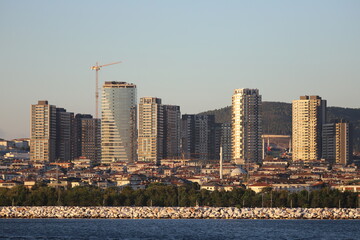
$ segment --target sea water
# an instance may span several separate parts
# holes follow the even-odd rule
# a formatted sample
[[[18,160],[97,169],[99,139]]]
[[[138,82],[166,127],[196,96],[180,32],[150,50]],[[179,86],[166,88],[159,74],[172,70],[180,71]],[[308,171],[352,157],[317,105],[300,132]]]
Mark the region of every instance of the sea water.
[[[360,239],[360,220],[234,220],[212,219],[166,219],[162,220],[156,219],[0,219],[0,239],[219,239],[223,240],[228,239],[318,239]]]

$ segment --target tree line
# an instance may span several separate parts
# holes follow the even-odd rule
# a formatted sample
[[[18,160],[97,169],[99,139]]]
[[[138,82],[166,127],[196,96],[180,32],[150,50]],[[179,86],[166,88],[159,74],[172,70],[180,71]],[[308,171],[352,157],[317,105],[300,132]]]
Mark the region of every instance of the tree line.
[[[335,208],[339,207],[346,208],[353,208],[360,207],[359,199],[357,193],[347,191],[343,192],[335,189],[326,188],[309,192],[305,190],[299,192],[279,191],[274,191],[270,188],[263,189],[259,194],[249,189],[236,188],[231,191],[211,191],[200,189],[198,184],[189,184],[179,187],[171,185],[157,184],[151,184],[145,189],[134,190],[130,187],[126,187],[121,190],[117,187],[104,189],[92,186],[80,186],[67,189],[55,188],[42,185],[36,185],[31,190],[22,185],[14,187],[10,189],[0,188],[0,206],[54,206],[58,205],[67,206],[167,206],[165,207],[176,206],[186,207],[197,206],[232,207],[300,207],[309,208],[322,207]]]

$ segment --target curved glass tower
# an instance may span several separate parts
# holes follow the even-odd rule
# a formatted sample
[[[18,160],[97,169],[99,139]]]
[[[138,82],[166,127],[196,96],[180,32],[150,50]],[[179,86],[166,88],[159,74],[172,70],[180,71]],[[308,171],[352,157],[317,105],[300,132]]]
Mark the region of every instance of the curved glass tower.
[[[136,105],[137,107],[136,98],[136,85],[131,83],[110,81],[112,82],[105,82],[103,86],[102,103],[101,139],[101,162],[104,164],[108,164],[112,162],[131,162],[136,161]]]

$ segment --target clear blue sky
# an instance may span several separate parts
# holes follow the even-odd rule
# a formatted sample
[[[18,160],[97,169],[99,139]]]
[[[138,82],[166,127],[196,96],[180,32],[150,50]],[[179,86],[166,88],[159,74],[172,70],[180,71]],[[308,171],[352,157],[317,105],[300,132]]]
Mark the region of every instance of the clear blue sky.
[[[37,1],[10,1],[0,0],[0,113],[0,138],[29,137],[30,105],[46,98],[50,103],[76,113],[94,113],[95,73],[89,68],[98,61],[102,64],[120,61],[124,63],[107,67],[100,71],[100,81],[111,80],[132,82],[138,85],[138,97],[153,96],[162,98],[164,104],[180,105],[183,113],[195,113],[231,105],[231,96],[235,88],[258,88],[265,101],[275,101],[290,102],[302,95],[316,94],[327,100],[329,106],[360,108],[360,1],[332,0],[286,1],[211,1],[207,0],[151,1],[78,1]]]

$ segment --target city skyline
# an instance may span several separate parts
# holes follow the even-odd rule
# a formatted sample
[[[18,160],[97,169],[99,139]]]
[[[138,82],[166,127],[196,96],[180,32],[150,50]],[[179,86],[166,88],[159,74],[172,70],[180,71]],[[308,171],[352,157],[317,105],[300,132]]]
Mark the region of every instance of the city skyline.
[[[29,132],[21,136],[9,137],[7,138],[0,135],[0,139],[9,140],[13,139],[30,138],[31,130],[31,125],[29,122]],[[195,113],[191,113],[194,114],[196,114],[194,115],[204,112],[214,110],[216,110],[216,108],[211,108],[213,109],[207,109],[203,111]],[[138,96],[136,102],[139,102],[140,99],[144,97],[140,96]],[[85,114],[93,116],[92,114],[85,112],[81,112],[81,114]],[[231,103],[230,105],[217,108],[218,109],[224,108],[227,107],[231,107]],[[335,107],[346,108],[348,107],[338,106],[328,106],[331,107]],[[38,99],[37,101],[49,101],[46,99],[41,99],[43,100]],[[285,102],[291,105],[294,100],[290,101],[292,102]],[[273,101],[269,100],[268,102],[281,102],[279,101]],[[7,130],[7,134],[12,134],[12,132],[8,131]],[[182,115],[185,115],[189,113],[185,113],[181,112]],[[350,109],[360,109],[358,108],[347,108]],[[152,98],[161,98],[155,96]],[[58,107],[58,103],[51,103],[57,105]],[[30,104],[26,104],[31,106],[32,104],[31,102]],[[101,104],[99,108],[102,112],[101,108]],[[76,112],[71,110],[70,110],[72,112]],[[5,136],[6,136],[6,134],[2,135]],[[29,121],[31,120],[29,117]],[[98,119],[101,119],[101,115],[100,118]],[[102,83],[105,84],[105,83],[106,82]],[[132,82],[131,84],[133,84]],[[306,96],[308,96],[307,94]],[[102,97],[101,95],[100,97]],[[231,100],[231,97],[230,98]],[[95,112],[94,113],[95,115]]]
[[[122,60],[120,64],[99,71],[100,85],[107,81],[119,81],[132,82],[138,86],[138,98],[145,96],[157,96],[168,104],[181,106],[183,114],[191,114],[232,105],[230,94],[237,88],[259,88],[265,101],[290,102],[300,95],[318,95],[329,101],[327,105],[358,108],[359,97],[357,91],[360,74],[357,68],[360,54],[360,30],[356,23],[360,20],[360,3],[356,1],[304,1],[300,2],[274,1],[270,3],[263,1],[256,2],[234,1],[223,2],[215,1],[183,1],[179,3],[160,1],[140,3],[129,1],[106,1],[100,5],[94,1],[32,2],[21,2],[0,1],[1,10],[0,19],[3,37],[0,41],[2,52],[0,59],[1,85],[3,90],[0,96],[1,121],[0,138],[9,139],[30,136],[29,105],[40,99],[45,99],[72,112],[80,112],[94,115],[95,85],[95,73],[89,69],[98,61],[100,65]],[[193,104],[198,99],[204,99],[200,104]]]

